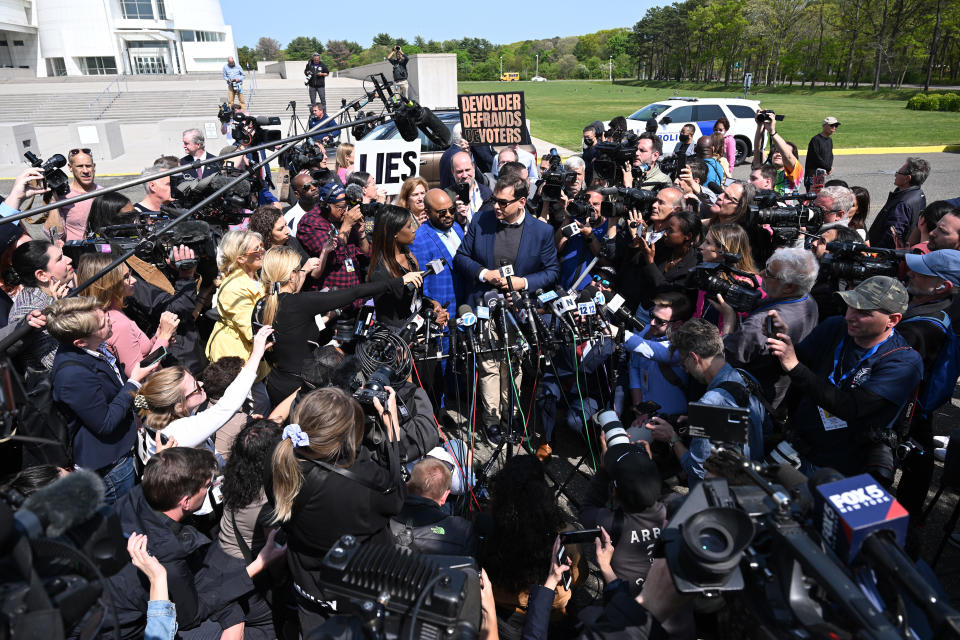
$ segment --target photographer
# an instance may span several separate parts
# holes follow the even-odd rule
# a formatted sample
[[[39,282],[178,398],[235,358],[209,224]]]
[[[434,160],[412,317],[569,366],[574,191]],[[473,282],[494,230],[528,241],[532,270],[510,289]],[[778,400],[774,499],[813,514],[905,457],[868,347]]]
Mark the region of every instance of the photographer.
[[[689,157],[674,182],[676,187],[682,190],[687,209],[698,213],[703,218],[710,218],[710,208],[718,198],[718,194],[714,193],[710,187],[706,186],[707,166],[702,159],[695,157]]]
[[[581,274],[588,262],[595,256],[601,255],[610,222],[600,214],[603,195],[596,191],[588,191],[568,202],[562,224],[555,232],[555,239],[560,267],[559,284],[568,290]],[[576,227],[571,226],[576,221]],[[584,287],[589,281],[584,281]]]
[[[796,403],[790,414],[796,440],[792,443],[805,463],[800,469],[808,473],[819,467],[828,466],[848,476],[867,472],[888,485],[893,481],[894,463],[888,437],[903,408],[922,378],[923,366],[921,358],[895,329],[908,307],[908,293],[900,282],[887,276],[872,276],[853,289],[838,293],[848,306],[845,316],[829,318],[816,327],[796,348],[783,321],[777,321],[777,335],[767,339],[768,351],[778,358],[784,371],[789,375]]]
[[[242,84],[245,79],[245,74],[241,66],[237,64],[233,56],[229,56],[226,63],[222,69],[222,76],[227,85],[228,95],[228,101],[232,110],[235,106],[235,101],[239,103],[239,108],[242,112],[246,107],[242,88]]]
[[[671,348],[679,354],[681,362],[692,379],[706,386],[706,391],[697,402],[717,406],[749,408],[748,452],[751,459],[758,460],[764,456],[764,424],[768,415],[759,399],[749,391],[749,381],[725,360],[723,342],[716,327],[703,319],[691,319],[670,334]],[[674,426],[662,417],[653,417],[647,424],[655,440],[667,442],[686,473],[688,485],[692,486],[705,476],[704,462],[710,456],[711,444],[707,438],[691,437],[688,445],[677,433]]]
[[[740,319],[734,310],[720,299],[718,303],[723,319],[723,340],[728,360],[733,366],[742,368],[760,381],[765,397],[769,399],[773,407],[779,407],[790,384],[790,379],[782,371],[777,360],[768,350],[767,340],[769,333],[765,325],[768,318],[777,318],[787,326],[792,341],[799,343],[817,326],[818,306],[810,292],[817,279],[819,266],[813,254],[803,249],[781,248],[773,253],[762,272],[763,278],[761,286],[766,295],[762,303],[753,309],[747,317]]]
[[[311,257],[322,258],[320,278],[311,278],[305,285],[308,290],[319,290],[325,287],[350,288],[360,284],[359,257],[370,253],[370,243],[363,232],[363,215],[359,205],[348,208],[344,187],[337,183],[327,183],[320,191],[320,206],[310,211],[302,217],[298,226],[297,238]],[[358,300],[353,306],[358,309],[360,305]]]
[[[853,193],[850,189],[840,186],[830,186],[822,188],[812,205],[821,207],[824,211],[823,224],[840,223],[846,226],[850,221],[850,212],[855,204],[855,198]]]
[[[83,201],[61,207],[52,211],[44,224],[44,229],[52,229],[56,228],[61,238],[66,241],[81,240],[86,236],[87,222],[92,204],[92,198]],[[68,193],[62,198],[54,194],[54,201],[65,200],[103,188],[95,182],[96,174],[96,166],[91,154],[91,150],[86,148],[82,149],[77,148],[69,150],[68,157],[68,166],[73,176]]]
[[[308,173],[304,172],[294,176],[290,183],[297,198],[297,203],[283,213],[284,219],[292,234],[297,235],[299,222],[305,214],[316,207],[319,197],[319,189],[317,183]]]
[[[721,193],[717,195],[715,202],[709,206],[709,219],[704,224],[708,226],[721,223],[734,223],[739,221],[747,212],[754,199],[755,190],[752,185],[738,181],[734,181],[723,189]]]
[[[819,229],[820,235],[811,240],[809,249],[817,258],[821,265],[816,283],[811,291],[811,295],[818,305],[818,322],[822,322],[828,317],[845,314],[846,306],[835,292],[852,288],[853,282],[833,273],[838,264],[834,262],[827,267],[824,260],[830,254],[827,248],[829,242],[839,242],[860,243],[862,239],[856,231],[839,223],[825,225]]]
[[[696,247],[701,239],[702,227],[699,217],[693,213],[685,211],[676,211],[669,216],[663,237],[651,244],[638,234],[639,227],[628,225],[629,246],[633,251],[626,259],[625,269],[621,273],[624,295],[628,300],[639,299],[642,307],[649,308],[653,296],[664,291],[682,289],[690,271],[697,263]],[[628,217],[628,221],[641,222],[640,215],[632,211]]]
[[[783,139],[776,131],[776,118],[774,113],[770,110],[758,112],[756,118],[757,126],[754,141],[754,152],[751,167],[754,171],[763,164],[764,133],[768,133],[771,143],[771,151],[765,162],[777,168],[777,177],[773,189],[780,195],[796,193],[803,183],[803,168],[798,159],[798,154],[796,145]]]
[[[308,119],[307,126],[307,130],[322,129],[336,125],[334,118],[325,116],[325,105],[322,103],[312,103],[310,109],[310,115]],[[325,147],[334,145],[339,138],[341,129],[309,137],[309,140],[315,144],[319,144]]]
[[[407,65],[409,61],[409,57],[402,51],[402,46],[397,43],[388,55],[387,59],[391,64],[393,68],[393,79],[397,90],[404,98],[408,98],[408,76]]]
[[[752,289],[761,281],[756,264],[753,259],[748,234],[741,226],[734,223],[718,223],[710,226],[705,233],[703,241],[698,248],[703,263],[725,264],[743,273],[720,271],[716,275],[724,281],[734,285],[740,284]],[[694,317],[703,317],[715,324],[722,332],[725,327],[724,317],[720,312],[714,295],[698,286],[697,297]],[[732,265],[732,256],[740,256],[739,261]],[[742,317],[746,317],[746,312],[740,312]],[[695,280],[692,285],[697,287]],[[755,276],[755,281],[750,275]]]
[[[325,106],[326,102],[325,95],[325,79],[329,74],[329,70],[326,65],[322,62],[319,53],[314,53],[308,61],[303,72],[306,78],[306,84],[309,89],[309,101],[311,105],[320,104]]]
[[[457,209],[458,221],[465,227],[471,223],[475,215],[482,211],[487,211],[491,210],[490,199],[493,194],[492,190],[484,184],[475,179],[476,168],[470,153],[461,151],[454,154],[451,159],[451,170],[454,180],[454,184],[445,190],[456,205]]]
[[[374,398],[374,405],[387,435],[387,466],[378,465],[361,445],[364,433],[365,417],[361,406],[343,390],[328,387],[310,392],[301,398],[280,443],[274,451],[265,482],[265,492],[274,509],[274,523],[282,525],[288,536],[288,561],[297,594],[301,633],[305,638],[330,615],[326,597],[317,585],[322,559],[342,535],[353,534],[361,544],[369,541],[390,544],[389,520],[401,510],[407,492],[401,478],[398,450],[399,424],[395,392],[388,387],[389,398],[385,408]]]
[[[640,189],[661,188],[672,184],[670,177],[661,170],[658,165],[662,152],[662,139],[654,134],[644,132],[638,138],[636,156],[631,166],[625,167],[623,173],[623,185],[628,188],[635,186]],[[637,182],[634,178],[634,172],[643,178]]]

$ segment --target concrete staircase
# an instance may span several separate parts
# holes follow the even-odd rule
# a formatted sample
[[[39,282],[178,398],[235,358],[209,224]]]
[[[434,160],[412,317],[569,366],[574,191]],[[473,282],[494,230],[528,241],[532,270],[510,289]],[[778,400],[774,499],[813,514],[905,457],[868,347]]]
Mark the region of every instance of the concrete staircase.
[[[194,89],[180,85],[164,90],[131,91],[122,93],[104,113],[102,119],[118,120],[122,124],[152,123],[167,118],[201,116],[214,116],[220,104],[226,100],[226,90]],[[90,119],[88,105],[99,94],[86,92],[44,93],[24,93],[0,96],[0,122],[29,122],[39,127],[64,125],[73,122]],[[289,100],[297,101],[297,113],[305,122],[308,115],[308,92],[306,87],[286,89],[261,88],[252,96],[247,96],[247,108],[253,115],[283,116]],[[327,88],[327,102],[331,109],[339,108],[341,98],[351,100],[362,95],[360,87]],[[41,90],[47,90],[52,85],[44,85]]]

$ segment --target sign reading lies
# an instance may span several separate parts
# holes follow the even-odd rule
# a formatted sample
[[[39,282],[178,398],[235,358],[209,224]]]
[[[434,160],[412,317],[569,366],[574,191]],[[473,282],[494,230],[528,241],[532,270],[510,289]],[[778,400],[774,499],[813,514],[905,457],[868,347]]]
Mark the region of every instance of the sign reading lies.
[[[459,95],[458,98],[463,138],[472,144],[490,144],[495,145],[518,144],[530,144],[530,136],[526,126],[524,96],[524,91]]]
[[[412,142],[398,140],[358,141],[355,145],[353,170],[367,172],[373,176],[378,187],[383,188],[387,194],[394,195],[399,194],[403,181],[419,174],[421,143],[419,139]]]

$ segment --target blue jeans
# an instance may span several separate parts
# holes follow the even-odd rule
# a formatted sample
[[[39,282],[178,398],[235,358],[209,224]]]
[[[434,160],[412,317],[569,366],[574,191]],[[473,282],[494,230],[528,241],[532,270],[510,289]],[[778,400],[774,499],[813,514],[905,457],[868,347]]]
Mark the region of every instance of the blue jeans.
[[[135,471],[133,455],[131,452],[118,462],[103,478],[105,489],[104,499],[106,504],[111,505],[116,503],[119,498],[128,492],[134,487],[135,481]]]

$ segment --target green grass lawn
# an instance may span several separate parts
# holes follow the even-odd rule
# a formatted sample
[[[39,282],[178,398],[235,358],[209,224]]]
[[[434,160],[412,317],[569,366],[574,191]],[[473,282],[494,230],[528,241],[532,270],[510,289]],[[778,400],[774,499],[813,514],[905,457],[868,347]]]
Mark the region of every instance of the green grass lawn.
[[[820,130],[822,119],[830,114],[843,123],[834,139],[836,148],[960,144],[960,113],[911,111],[905,108],[906,98],[916,90],[873,94],[870,90],[799,89],[786,87],[747,96],[787,117],[776,128],[786,139],[796,143],[803,154],[810,138]],[[698,89],[688,85],[667,85],[663,88],[581,81],[550,81],[541,83],[460,82],[460,93],[486,93],[511,89],[524,91],[527,111],[533,135],[574,150],[579,149],[582,128],[594,119],[607,120],[618,115],[627,115],[649,103],[675,95],[741,98],[732,85],[729,89],[713,86]]]

